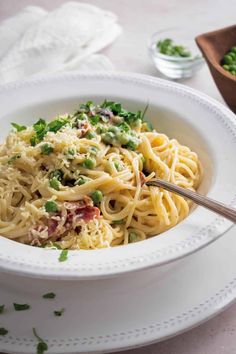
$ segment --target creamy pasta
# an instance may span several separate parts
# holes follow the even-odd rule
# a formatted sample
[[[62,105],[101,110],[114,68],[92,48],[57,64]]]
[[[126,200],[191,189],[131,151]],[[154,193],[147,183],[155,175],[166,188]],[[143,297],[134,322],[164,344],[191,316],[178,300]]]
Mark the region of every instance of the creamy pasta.
[[[175,139],[171,139],[153,129],[149,123],[145,121],[142,112],[133,113],[126,110],[118,103],[106,101],[99,105],[94,105],[91,101],[80,105],[76,113],[61,115],[48,122],[41,118],[32,126],[22,126],[12,122],[13,129],[0,147],[0,235],[13,240],[32,245],[44,247],[55,247],[63,249],[94,249],[132,243],[160,233],[174,226],[189,214],[189,203],[182,197],[157,187],[148,187],[144,183],[156,177],[169,181],[185,188],[196,190],[200,179],[200,166],[197,154],[181,144]]]

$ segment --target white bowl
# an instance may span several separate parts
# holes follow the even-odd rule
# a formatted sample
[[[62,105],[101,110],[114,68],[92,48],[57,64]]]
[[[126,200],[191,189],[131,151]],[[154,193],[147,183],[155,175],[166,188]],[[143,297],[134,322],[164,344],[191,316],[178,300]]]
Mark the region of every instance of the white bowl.
[[[11,121],[28,124],[33,123],[38,117],[49,118],[58,113],[74,111],[79,103],[89,99],[99,102],[105,99],[120,101],[125,107],[131,110],[143,109],[149,101],[149,109],[146,116],[159,131],[176,138],[182,143],[187,145],[197,152],[203,165],[204,175],[199,191],[232,206],[236,204],[236,124],[234,114],[221,104],[201,93],[179,84],[146,76],[131,74],[66,74],[1,86],[0,91],[1,115],[0,120],[1,128],[0,137],[2,141],[8,133]],[[216,239],[232,226],[232,223],[201,207],[193,208],[189,216],[175,227],[157,236],[141,242],[113,248],[90,251],[70,251],[68,259],[64,264],[57,261],[60,251],[43,249],[25,245],[0,237],[0,270],[37,277],[69,279],[87,279],[112,276],[159,265],[167,263],[192,253],[205,246]]]

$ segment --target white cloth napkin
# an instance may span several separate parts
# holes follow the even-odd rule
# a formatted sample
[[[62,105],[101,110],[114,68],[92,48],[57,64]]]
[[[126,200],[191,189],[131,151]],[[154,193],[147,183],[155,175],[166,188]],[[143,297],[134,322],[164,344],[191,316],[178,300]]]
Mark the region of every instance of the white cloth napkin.
[[[94,54],[106,46],[114,41],[121,32],[121,28],[117,23],[117,17],[112,13],[84,3],[67,2],[52,12],[47,12],[39,7],[31,6],[26,8],[16,15],[0,24],[0,83],[19,80],[29,76],[43,74],[48,74],[60,71],[77,70],[81,71],[88,70],[112,70],[112,65],[108,58],[103,55]]]

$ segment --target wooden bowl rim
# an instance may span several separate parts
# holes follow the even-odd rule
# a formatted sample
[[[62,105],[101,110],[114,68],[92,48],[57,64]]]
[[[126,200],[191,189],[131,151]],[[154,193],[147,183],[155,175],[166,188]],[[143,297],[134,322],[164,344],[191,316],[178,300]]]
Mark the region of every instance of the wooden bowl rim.
[[[211,54],[209,55],[208,47],[206,44],[205,40],[207,40],[216,36],[220,33],[224,32],[228,32],[232,30],[236,30],[236,25],[231,25],[233,26],[230,26],[213,31],[204,33],[196,37],[195,40],[197,44],[201,50],[203,54],[209,63],[213,66],[216,71],[227,79],[233,82],[236,82],[236,76],[231,75],[231,74],[222,67],[214,58]]]

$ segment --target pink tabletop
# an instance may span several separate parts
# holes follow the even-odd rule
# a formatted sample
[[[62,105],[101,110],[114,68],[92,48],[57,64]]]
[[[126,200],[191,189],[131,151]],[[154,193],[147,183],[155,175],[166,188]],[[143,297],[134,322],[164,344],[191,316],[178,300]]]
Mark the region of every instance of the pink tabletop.
[[[166,28],[176,26],[190,26],[192,21],[199,26],[199,34],[209,29],[215,29],[230,25],[235,24],[236,0],[197,0],[144,0],[89,0],[88,2],[114,12],[118,15],[120,23],[123,29],[123,33],[114,44],[103,51],[111,60],[117,70],[137,72],[157,76],[157,73],[147,54],[147,43],[152,33],[161,28]],[[121,352],[125,354],[155,354],[232,354],[236,354],[236,303],[219,315],[198,327],[168,340],[145,347]],[[66,1],[60,0],[9,0],[5,1],[0,0],[0,20],[12,15],[27,5],[38,5],[50,10]],[[183,83],[200,90],[222,102],[223,101],[210,75],[206,66],[193,78],[184,80]]]

